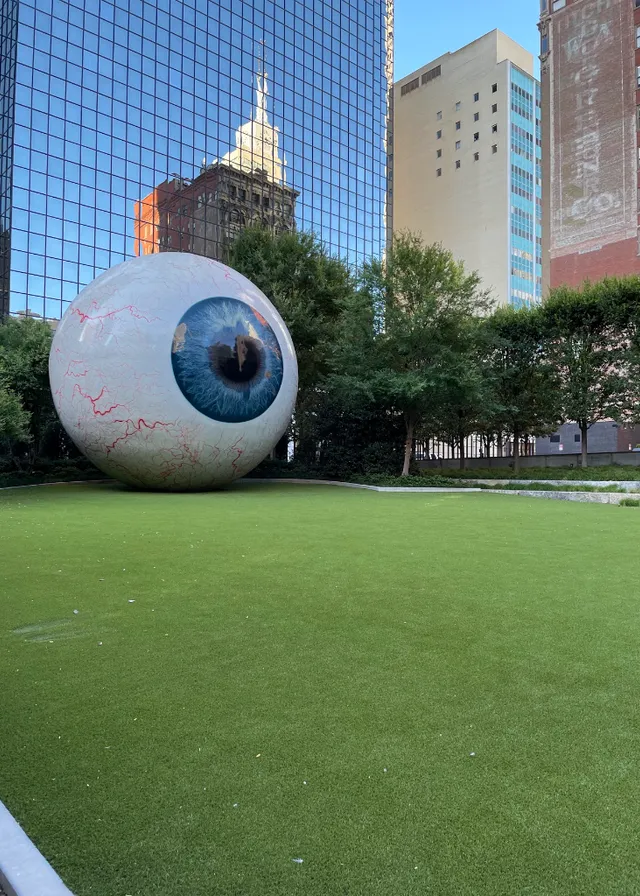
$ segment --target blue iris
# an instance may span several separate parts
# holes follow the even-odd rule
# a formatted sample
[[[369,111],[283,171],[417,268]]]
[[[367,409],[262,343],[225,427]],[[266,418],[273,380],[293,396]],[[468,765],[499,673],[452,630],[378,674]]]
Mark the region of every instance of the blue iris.
[[[264,318],[249,305],[235,298],[213,297],[198,302],[185,312],[173,335],[172,364],[175,378],[184,396],[198,411],[214,420],[231,423],[244,422],[262,415],[272,403],[280,390],[283,376],[282,352],[274,332]]]

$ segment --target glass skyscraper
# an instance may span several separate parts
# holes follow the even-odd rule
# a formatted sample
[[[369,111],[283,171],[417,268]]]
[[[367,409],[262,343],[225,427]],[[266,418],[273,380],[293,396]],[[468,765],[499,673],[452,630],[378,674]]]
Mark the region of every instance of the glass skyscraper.
[[[352,262],[383,252],[390,224],[387,214],[393,0],[73,0],[0,0],[0,309],[57,319],[82,287],[103,270],[139,253],[182,249],[215,256],[241,226],[258,221],[277,230],[296,228],[315,231],[331,250]]]

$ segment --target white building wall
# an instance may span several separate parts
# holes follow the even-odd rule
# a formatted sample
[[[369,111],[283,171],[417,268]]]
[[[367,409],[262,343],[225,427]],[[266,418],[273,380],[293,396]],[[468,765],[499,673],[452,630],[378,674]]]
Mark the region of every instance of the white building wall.
[[[501,32],[495,30],[455,52],[441,56],[395,84],[394,89],[394,186],[393,209],[394,230],[418,232],[427,243],[439,242],[465,263],[467,270],[477,270],[499,304],[508,304],[510,291],[510,176],[511,168],[509,118],[510,98],[509,61],[533,75],[533,56]],[[441,75],[426,80],[423,76],[440,65]],[[417,77],[420,86],[407,89]]]

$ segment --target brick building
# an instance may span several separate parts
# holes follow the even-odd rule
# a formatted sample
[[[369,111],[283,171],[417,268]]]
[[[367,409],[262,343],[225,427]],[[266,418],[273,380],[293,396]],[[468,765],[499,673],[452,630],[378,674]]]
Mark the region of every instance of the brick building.
[[[199,176],[192,181],[177,177],[160,184],[146,197],[135,204],[134,214],[135,256],[165,251],[186,251],[220,260],[224,258],[225,248],[241,228],[253,224],[260,224],[276,233],[295,230],[295,201],[298,194],[294,189],[271,182],[266,175],[256,172],[249,174],[226,164],[215,163],[203,168]]]
[[[236,132],[236,146],[221,159],[207,166],[205,159],[198,177],[190,181],[177,175],[159,185],[143,199],[134,204],[134,255],[144,255],[164,251],[186,251],[220,260],[224,259],[225,249],[242,228],[249,225],[260,225],[276,233],[295,230],[295,204],[298,193],[284,182],[286,161],[279,148],[279,130],[269,122],[267,111],[267,76],[263,73],[258,76],[255,113],[252,119],[242,124]]]
[[[640,115],[637,111],[640,94],[640,3],[636,0],[541,0],[541,65],[543,161],[543,290],[565,283],[576,287],[586,279],[597,280],[604,276],[640,273],[638,234],[638,172]]]

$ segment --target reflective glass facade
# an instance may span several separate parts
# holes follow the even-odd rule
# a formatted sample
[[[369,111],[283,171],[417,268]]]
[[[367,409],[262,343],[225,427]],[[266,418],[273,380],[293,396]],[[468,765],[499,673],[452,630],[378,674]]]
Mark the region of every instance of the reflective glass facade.
[[[9,310],[10,237],[11,205],[11,170],[13,154],[13,115],[15,88],[15,71],[17,40],[17,0],[0,0],[0,317]]]
[[[0,0],[2,55],[0,186],[0,259],[4,251],[10,278],[10,310],[58,318],[79,290],[103,270],[140,252],[180,248],[210,254],[196,239],[212,230],[204,206],[221,201],[224,219],[238,226],[258,219],[270,224],[274,209],[301,229],[314,230],[330,249],[353,262],[383,251],[387,236],[387,159],[392,47],[392,0],[55,0]],[[253,165],[246,155],[256,145],[272,158]],[[254,190],[247,176],[260,183]]]
[[[529,307],[540,302],[542,298],[542,263],[541,116],[540,83],[514,65],[510,65],[510,146],[511,175],[510,182],[511,198],[510,221],[510,302],[515,308]]]

